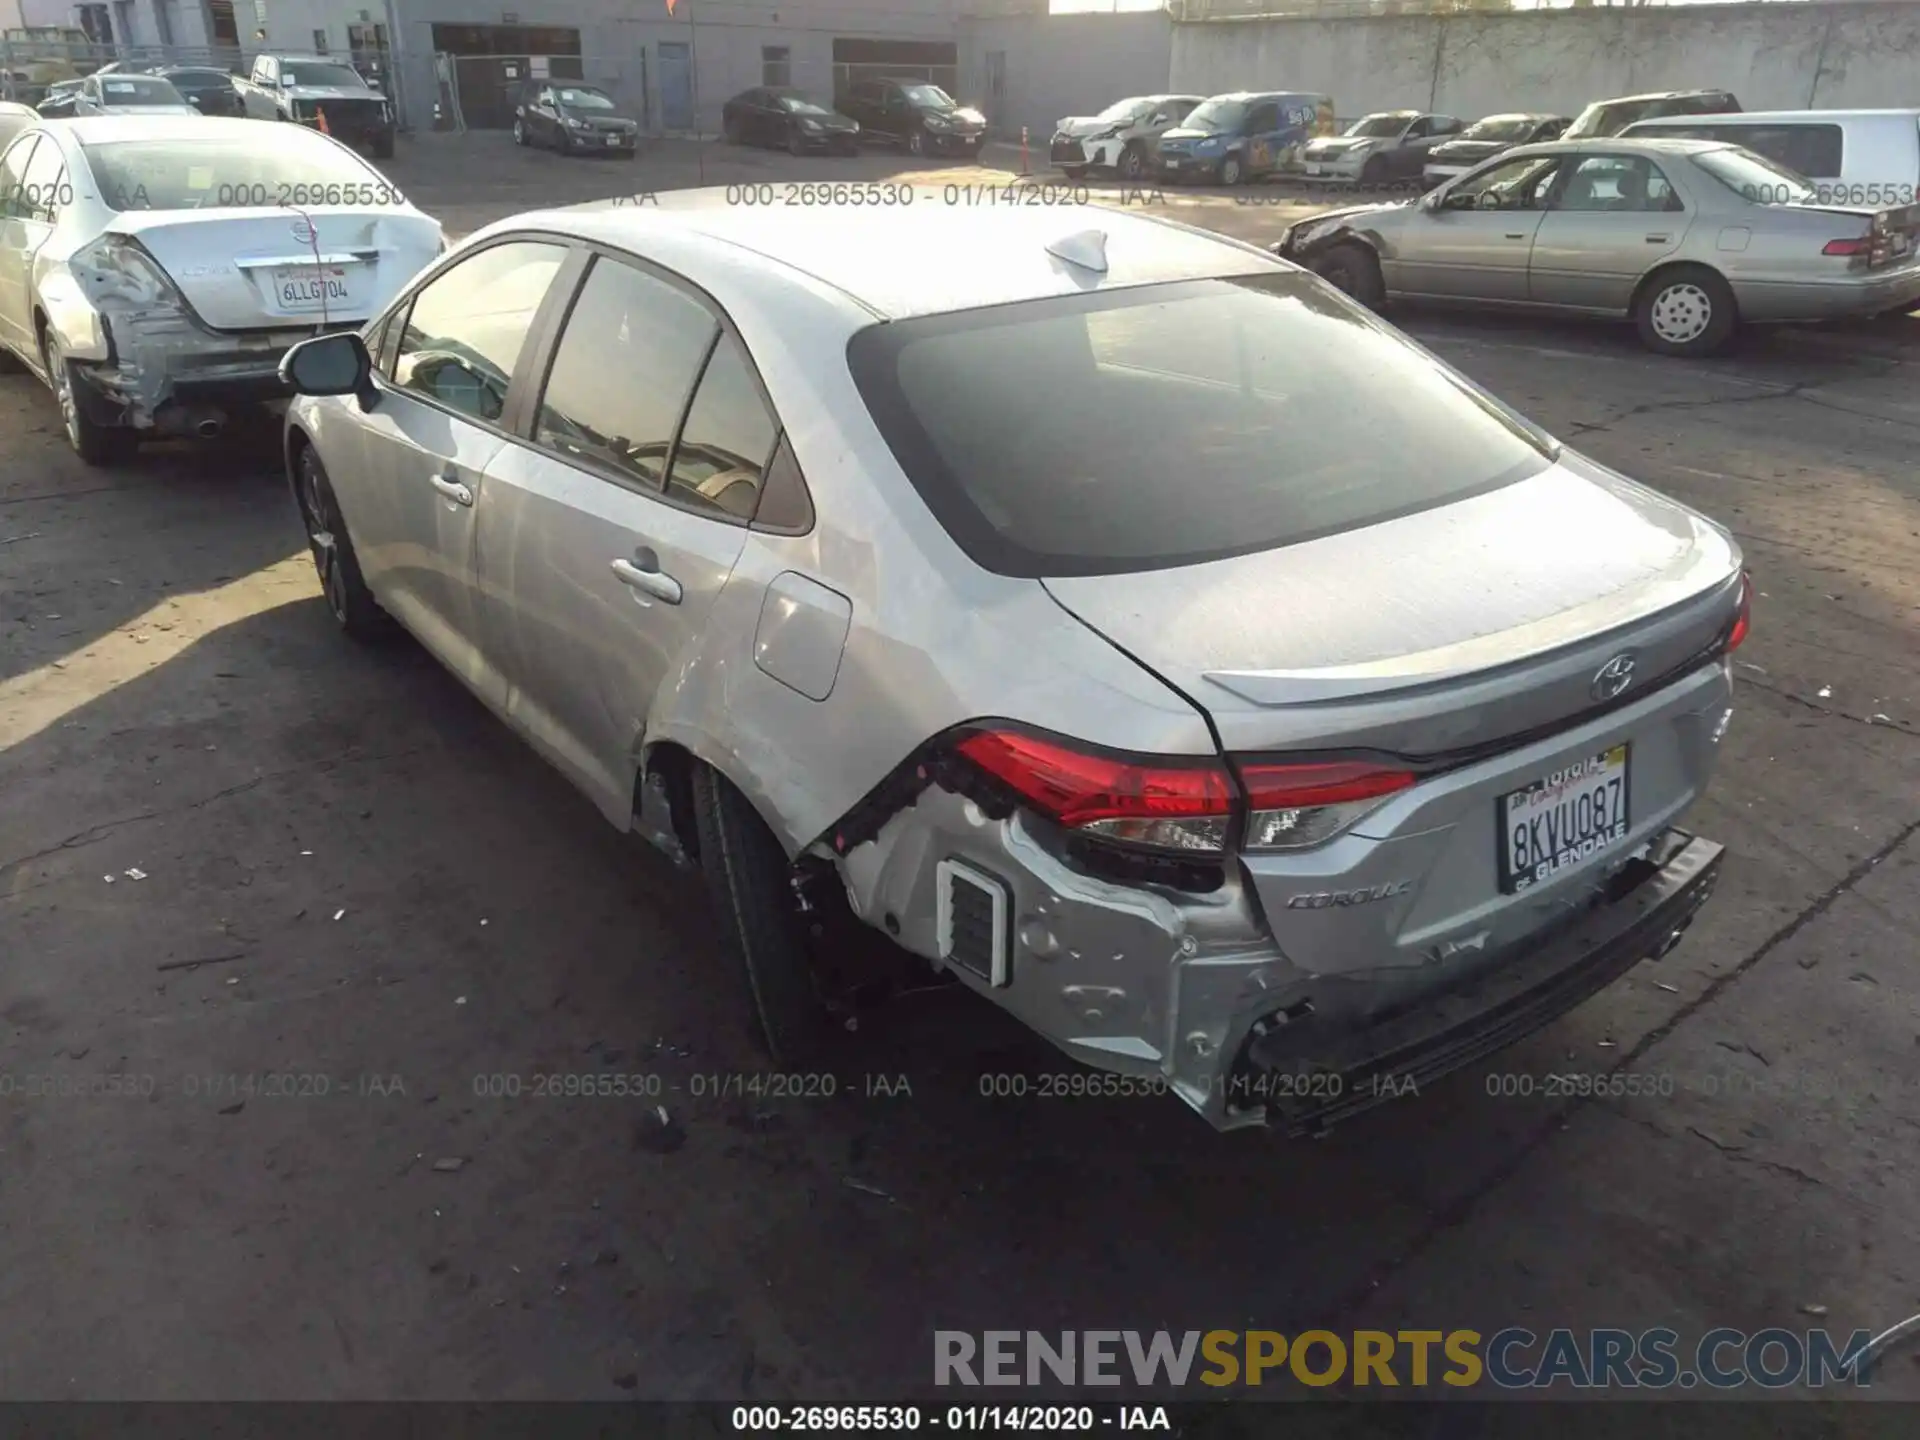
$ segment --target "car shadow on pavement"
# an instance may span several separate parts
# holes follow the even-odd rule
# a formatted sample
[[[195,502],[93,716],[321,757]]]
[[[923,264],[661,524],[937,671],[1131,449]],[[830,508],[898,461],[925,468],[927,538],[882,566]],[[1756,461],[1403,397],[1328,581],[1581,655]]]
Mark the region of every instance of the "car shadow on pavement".
[[[133,458],[109,468],[85,468],[66,446],[52,402],[29,377],[0,384],[0,424],[16,425],[0,480],[0,684],[50,666],[65,665],[100,645],[147,643],[136,636],[156,624],[172,628],[168,602],[245,577],[303,545],[302,536],[278,457],[277,426],[261,426],[212,441],[182,440],[145,445]]]

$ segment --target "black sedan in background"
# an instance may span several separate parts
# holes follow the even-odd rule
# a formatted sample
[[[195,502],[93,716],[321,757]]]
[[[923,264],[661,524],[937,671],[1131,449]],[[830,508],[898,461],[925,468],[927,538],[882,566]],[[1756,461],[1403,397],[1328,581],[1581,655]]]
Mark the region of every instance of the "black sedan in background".
[[[977,157],[985,138],[986,119],[978,110],[961,106],[938,85],[910,79],[886,79],[856,81],[836,106],[859,123],[864,137],[896,143],[913,155],[954,154]]]
[[[861,125],[797,89],[786,87],[764,87],[747,90],[727,101],[723,108],[723,132],[729,143],[781,146],[796,156],[811,152],[854,154],[858,152]]]
[[[544,146],[565,154],[615,154],[630,160],[637,154],[639,123],[621,114],[619,104],[599,87],[567,80],[529,82],[521,93],[512,129],[515,144],[526,146]]]
[[[194,108],[207,115],[240,117],[245,115],[244,105],[229,73],[213,67],[193,66],[157,67],[152,73],[170,82]]]
[[[1518,112],[1489,116],[1474,122],[1456,137],[1434,146],[1427,152],[1422,172],[1423,188],[1430,188],[1476,167],[1482,162],[1517,146],[1559,139],[1571,122],[1570,117],[1530,112]]]

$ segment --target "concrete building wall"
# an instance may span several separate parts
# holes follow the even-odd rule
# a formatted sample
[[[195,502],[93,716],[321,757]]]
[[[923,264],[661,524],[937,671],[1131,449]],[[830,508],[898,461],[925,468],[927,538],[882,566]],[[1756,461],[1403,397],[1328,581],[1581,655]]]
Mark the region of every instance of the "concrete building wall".
[[[1213,93],[1249,87],[1297,86],[1331,93],[1342,117],[1403,105],[1428,108],[1469,118],[1504,110],[1538,109],[1573,114],[1593,99],[1668,89],[1725,87],[1749,109],[1920,106],[1920,3],[1790,4],[1753,4],[1328,20],[1292,19],[1174,25],[1170,58],[1173,89]]]
[[[1057,121],[1068,116],[1089,115],[1126,96],[1164,91],[1168,84],[1173,28],[1164,12],[967,17],[960,24],[963,100],[981,106],[999,137],[1017,139],[1022,125],[1029,128],[1032,143],[1043,148]],[[1000,95],[991,94],[988,55],[1002,53],[1004,85]]]

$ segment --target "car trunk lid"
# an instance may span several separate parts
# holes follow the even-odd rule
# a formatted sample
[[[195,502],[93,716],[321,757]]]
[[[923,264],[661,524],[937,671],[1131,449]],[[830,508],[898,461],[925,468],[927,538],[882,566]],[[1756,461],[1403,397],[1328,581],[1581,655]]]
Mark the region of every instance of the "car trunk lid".
[[[1715,659],[1738,605],[1738,550],[1724,532],[1662,497],[1566,454],[1537,477],[1453,504],[1301,544],[1203,565],[1121,576],[1051,578],[1043,582],[1061,605],[1185,694],[1209,716],[1224,749],[1242,766],[1354,756],[1411,778],[1341,834],[1305,849],[1242,853],[1242,861],[1277,941],[1294,961],[1323,972],[1353,973],[1431,964],[1446,945],[1448,965],[1469,966],[1550,920],[1566,896],[1639,850],[1704,788],[1711,748],[1701,736],[1725,709],[1726,667]],[[1515,825],[1539,840],[1537,851],[1508,838]],[[1602,825],[1601,801],[1619,810]]]
[[[399,209],[340,206],[267,211],[234,209],[187,212],[126,212],[117,217],[113,229],[134,236],[163,267],[206,325],[221,330],[268,328],[311,323],[365,320],[435,254],[439,240],[428,220]]]

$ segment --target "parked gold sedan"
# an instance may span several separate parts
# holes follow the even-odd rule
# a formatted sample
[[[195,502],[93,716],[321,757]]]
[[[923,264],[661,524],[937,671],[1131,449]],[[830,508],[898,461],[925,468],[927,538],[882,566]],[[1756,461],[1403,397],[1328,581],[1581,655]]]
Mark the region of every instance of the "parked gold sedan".
[[[1742,324],[1836,320],[1920,305],[1920,205],[1885,210],[1820,204],[1806,179],[1740,147],[1710,141],[1609,138],[1533,145],[1509,151],[1414,201],[1339,209],[1294,224],[1271,249],[1369,305],[1400,298],[1525,308],[1632,319],[1650,350],[1680,356],[1704,356],[1723,348]]]

